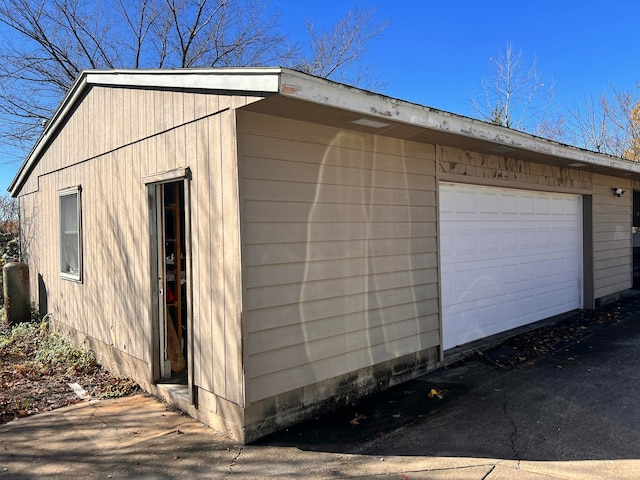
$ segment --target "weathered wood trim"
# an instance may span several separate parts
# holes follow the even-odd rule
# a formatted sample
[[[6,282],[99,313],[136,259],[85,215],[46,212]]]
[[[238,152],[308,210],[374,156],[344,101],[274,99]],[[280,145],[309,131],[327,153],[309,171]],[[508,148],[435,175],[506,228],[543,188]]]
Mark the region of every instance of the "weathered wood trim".
[[[180,167],[168,171],[147,175],[142,178],[143,184],[147,185],[154,184],[167,183],[182,180],[184,179],[189,180],[191,179],[191,172],[189,167]]]

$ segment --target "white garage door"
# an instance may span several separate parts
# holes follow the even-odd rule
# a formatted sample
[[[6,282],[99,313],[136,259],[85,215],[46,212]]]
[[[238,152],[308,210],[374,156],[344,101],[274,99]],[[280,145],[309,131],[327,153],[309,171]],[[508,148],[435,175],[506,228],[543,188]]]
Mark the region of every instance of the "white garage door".
[[[579,196],[441,183],[440,188],[440,242],[442,281],[443,344],[445,349],[581,307],[582,303],[581,270],[582,263],[581,202]]]

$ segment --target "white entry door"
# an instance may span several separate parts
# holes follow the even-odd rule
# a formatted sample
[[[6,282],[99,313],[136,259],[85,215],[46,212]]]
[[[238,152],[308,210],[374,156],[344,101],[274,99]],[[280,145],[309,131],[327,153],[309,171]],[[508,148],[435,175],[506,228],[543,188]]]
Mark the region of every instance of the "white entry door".
[[[581,196],[441,183],[439,188],[443,334],[443,348],[446,349],[578,308],[582,307],[582,255]]]

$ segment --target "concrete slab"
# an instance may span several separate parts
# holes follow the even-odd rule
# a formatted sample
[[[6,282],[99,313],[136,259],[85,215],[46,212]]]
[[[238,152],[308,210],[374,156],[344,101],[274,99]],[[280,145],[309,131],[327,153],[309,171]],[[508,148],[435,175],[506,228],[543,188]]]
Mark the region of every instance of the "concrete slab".
[[[640,468],[640,460],[557,462],[532,462],[476,457],[455,457],[424,455],[385,455],[378,453],[334,453],[279,446],[235,445],[197,422],[167,409],[163,404],[149,397],[140,395],[123,399],[85,403],[15,421],[0,427],[0,478],[30,479],[37,478],[177,478],[188,474],[190,478],[307,478],[312,479],[347,478],[428,479],[489,479],[586,478],[636,478]]]
[[[0,477],[24,478],[131,478],[136,475],[165,472],[169,475],[187,471],[198,464],[200,458],[193,453],[206,451],[210,459],[216,458],[228,466],[235,453],[227,444],[219,448],[215,447],[217,438],[211,430],[189,418],[168,410],[163,404],[147,396],[138,395],[117,400],[91,402],[80,404],[28,418],[20,419],[0,427]]]
[[[528,474],[540,475],[544,478],[557,478],[575,480],[598,480],[605,479],[628,480],[638,479],[640,476],[640,460],[627,459],[629,460],[610,460],[561,462],[532,462],[524,461],[520,463],[520,470]],[[537,478],[535,477],[523,477],[526,478]]]

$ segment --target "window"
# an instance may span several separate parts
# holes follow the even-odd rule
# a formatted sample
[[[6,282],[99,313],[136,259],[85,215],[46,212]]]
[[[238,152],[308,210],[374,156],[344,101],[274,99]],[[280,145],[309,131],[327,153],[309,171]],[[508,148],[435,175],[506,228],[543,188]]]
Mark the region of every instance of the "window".
[[[82,246],[80,206],[81,205],[80,192],[80,187],[73,187],[59,192],[60,234],[60,271],[61,277],[71,280],[77,281],[81,281],[82,267]]]

